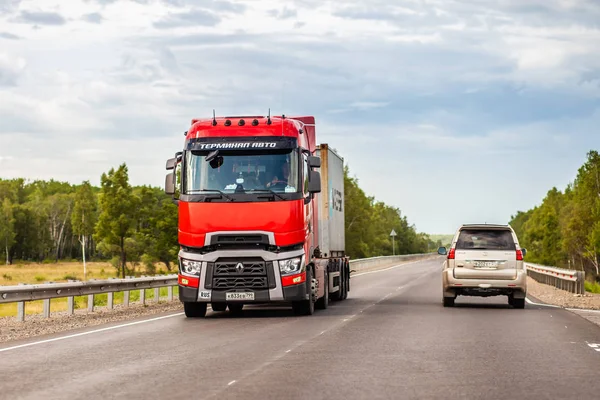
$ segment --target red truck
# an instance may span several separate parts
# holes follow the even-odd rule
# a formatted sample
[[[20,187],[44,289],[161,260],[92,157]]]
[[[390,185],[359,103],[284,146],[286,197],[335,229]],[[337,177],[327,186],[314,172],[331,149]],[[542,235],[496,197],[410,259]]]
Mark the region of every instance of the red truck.
[[[344,174],[343,159],[326,144],[316,144],[315,117],[269,117],[249,116],[193,119],[185,140],[184,149],[166,163],[165,192],[174,196],[179,208],[178,224],[179,258],[179,295],[187,317],[205,317],[209,302],[213,311],[240,313],[246,304],[288,303],[297,315],[312,315],[316,309],[327,309],[330,300],[346,300],[350,286],[349,258],[345,254],[344,219]]]

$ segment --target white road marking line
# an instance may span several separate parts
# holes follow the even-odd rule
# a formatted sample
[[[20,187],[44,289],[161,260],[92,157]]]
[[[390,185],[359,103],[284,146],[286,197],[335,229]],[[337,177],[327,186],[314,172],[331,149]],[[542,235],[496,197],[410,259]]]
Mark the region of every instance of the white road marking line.
[[[291,352],[291,349],[287,349],[289,350],[286,350],[286,354],[287,353]]]
[[[3,352],[16,349],[42,344],[73,338],[96,333],[103,332],[136,325],[160,320],[173,317],[184,315],[184,312],[154,318],[140,321],[132,322],[115,326],[108,327],[85,332],[63,336],[55,338],[29,343],[24,344],[0,349],[0,352]]]
[[[600,313],[600,310],[585,309],[569,308],[565,308],[566,310],[571,311],[583,312],[596,313]]]
[[[595,350],[595,351],[600,352],[600,344],[592,343],[587,343],[589,347],[590,347]]]
[[[418,261],[414,261],[396,265],[385,269],[372,271],[369,271],[356,274],[351,274],[351,278],[365,275],[374,273],[378,273],[386,271],[404,266],[418,263],[427,260],[416,260]]]
[[[228,386],[234,385],[233,384],[237,381],[235,380],[234,380],[230,382],[229,381]]]
[[[544,307],[557,308],[562,308],[559,306],[547,304],[545,304],[537,303],[532,301],[528,298],[526,296],[526,299],[525,299],[528,304],[540,306]]]

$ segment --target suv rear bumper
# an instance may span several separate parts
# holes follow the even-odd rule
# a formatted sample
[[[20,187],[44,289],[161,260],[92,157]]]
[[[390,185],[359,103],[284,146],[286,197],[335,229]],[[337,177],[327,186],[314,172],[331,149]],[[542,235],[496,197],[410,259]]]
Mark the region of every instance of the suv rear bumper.
[[[443,276],[443,287],[444,297],[453,297],[457,295],[480,296],[511,295],[515,298],[525,298],[527,290],[527,274],[525,270],[518,270],[516,279],[512,280],[494,280],[472,279],[458,279],[454,277],[452,269],[445,269],[442,274]]]

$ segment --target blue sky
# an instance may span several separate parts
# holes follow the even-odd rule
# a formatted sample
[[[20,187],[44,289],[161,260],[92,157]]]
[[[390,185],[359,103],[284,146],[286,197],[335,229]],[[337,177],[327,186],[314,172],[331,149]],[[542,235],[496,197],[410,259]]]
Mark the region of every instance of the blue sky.
[[[219,115],[266,113],[316,115],[319,139],[340,151],[363,188],[376,198],[399,207],[417,229],[431,233],[451,233],[463,222],[507,222],[513,213],[537,205],[552,186],[563,188],[573,179],[588,150],[600,148],[600,2],[592,0],[371,0],[367,1],[287,0],[104,0],[34,1],[0,0],[0,176],[99,182],[100,173],[126,161],[134,184],[163,185],[164,161],[183,146],[183,134],[192,118],[210,116],[214,107]]]

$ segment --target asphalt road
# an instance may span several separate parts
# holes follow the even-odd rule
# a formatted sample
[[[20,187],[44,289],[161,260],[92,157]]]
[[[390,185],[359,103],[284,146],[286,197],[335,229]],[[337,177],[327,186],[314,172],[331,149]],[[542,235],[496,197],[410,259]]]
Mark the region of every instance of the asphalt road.
[[[212,313],[205,319],[187,319],[179,313],[124,326],[116,324],[3,345],[0,349],[0,399],[104,399],[108,398],[147,399],[182,398],[249,399],[522,399],[563,399],[596,398],[600,395],[600,351],[600,328],[569,311],[529,304],[522,310],[508,308],[505,298],[458,298],[456,308],[443,308],[441,304],[441,260],[435,260],[409,264],[385,271],[356,276],[348,299],[310,317],[296,317],[287,309],[248,309],[243,317],[232,317],[227,313]]]

